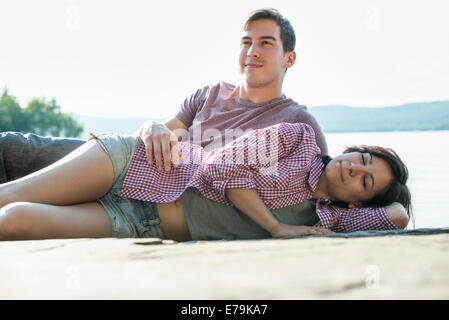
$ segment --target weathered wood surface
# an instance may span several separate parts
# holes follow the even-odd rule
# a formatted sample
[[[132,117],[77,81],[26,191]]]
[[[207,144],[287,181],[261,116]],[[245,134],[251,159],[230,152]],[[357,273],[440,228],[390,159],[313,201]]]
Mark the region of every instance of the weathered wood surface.
[[[414,231],[384,232],[361,232],[321,237],[312,236],[285,240],[202,241],[181,243],[156,239],[80,239],[0,242],[0,299],[449,299],[449,229],[419,229]]]

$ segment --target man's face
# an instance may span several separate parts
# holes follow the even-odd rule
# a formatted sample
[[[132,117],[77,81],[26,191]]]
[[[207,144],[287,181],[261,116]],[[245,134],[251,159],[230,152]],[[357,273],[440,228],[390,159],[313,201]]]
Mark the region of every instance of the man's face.
[[[295,54],[291,52],[284,54],[282,41],[280,34],[280,27],[275,21],[267,19],[255,20],[249,24],[247,29],[243,34],[241,41],[241,48],[239,60],[239,69],[244,81],[248,87],[260,88],[268,85],[277,84],[281,85],[285,74],[285,69],[293,65],[294,61],[290,57]]]

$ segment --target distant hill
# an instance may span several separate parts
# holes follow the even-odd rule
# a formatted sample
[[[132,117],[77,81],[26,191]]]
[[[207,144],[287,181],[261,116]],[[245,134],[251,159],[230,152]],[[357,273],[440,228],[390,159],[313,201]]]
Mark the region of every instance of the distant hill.
[[[433,130],[449,130],[449,101],[437,101],[439,102],[414,103],[397,106],[372,108],[368,107],[354,107],[338,105],[320,106],[308,108],[309,112],[313,114],[325,132],[329,133],[334,132],[357,132],[380,131],[410,131]],[[90,132],[98,134],[113,132],[128,134],[134,133],[140,126],[144,122],[150,120],[164,122],[169,119],[131,118],[107,118],[76,115],[72,115],[78,122],[84,125],[84,131],[81,138],[88,138]]]
[[[432,130],[449,130],[449,101],[436,101],[438,102],[416,103],[406,104],[398,106],[373,108],[365,107],[354,107],[334,105],[314,107],[308,107],[309,112],[313,114],[325,132],[357,132],[380,131],[409,131]]]

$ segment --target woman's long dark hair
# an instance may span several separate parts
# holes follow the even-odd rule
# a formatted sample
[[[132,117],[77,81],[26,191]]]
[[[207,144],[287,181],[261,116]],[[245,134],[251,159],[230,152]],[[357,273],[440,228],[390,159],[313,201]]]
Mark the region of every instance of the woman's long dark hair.
[[[370,153],[371,155],[376,156],[386,161],[391,168],[393,176],[393,180],[387,188],[386,191],[377,195],[372,199],[362,202],[363,207],[384,207],[396,202],[401,203],[405,208],[410,219],[412,219],[414,224],[414,220],[411,203],[411,195],[406,183],[408,179],[408,170],[407,168],[396,152],[391,149],[377,146],[359,145],[361,146],[352,146],[345,149],[343,153],[357,152],[364,153]],[[323,160],[326,165],[331,159],[324,157]],[[334,204],[347,207],[347,204],[338,202]]]

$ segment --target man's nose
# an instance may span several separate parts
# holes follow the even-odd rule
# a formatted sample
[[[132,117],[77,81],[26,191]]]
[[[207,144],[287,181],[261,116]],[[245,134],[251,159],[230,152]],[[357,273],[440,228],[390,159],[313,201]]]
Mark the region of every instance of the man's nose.
[[[253,43],[250,47],[247,53],[248,57],[259,57],[260,55],[259,48],[258,50],[257,44]]]

